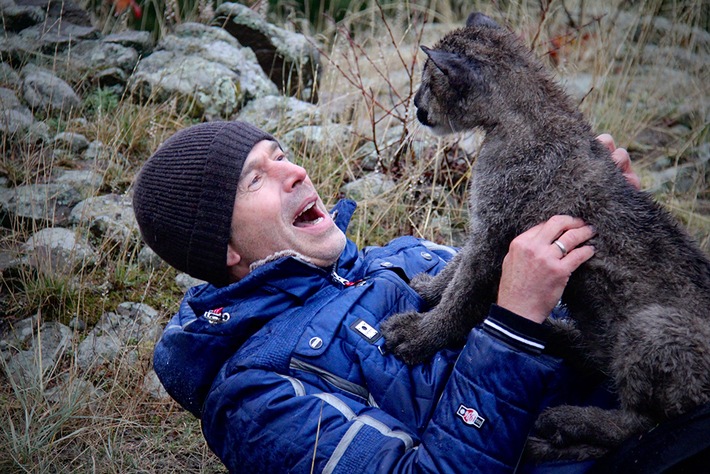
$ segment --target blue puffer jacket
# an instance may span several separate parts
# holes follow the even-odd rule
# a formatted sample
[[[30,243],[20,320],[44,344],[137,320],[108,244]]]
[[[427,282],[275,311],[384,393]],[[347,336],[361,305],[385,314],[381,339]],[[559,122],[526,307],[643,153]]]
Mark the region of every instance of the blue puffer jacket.
[[[419,272],[438,273],[452,256],[452,250],[410,237],[402,237],[385,246],[358,250],[350,241],[334,269],[327,271],[291,257],[281,258],[258,268],[240,281],[222,289],[207,285],[191,288],[155,349],[154,361],[156,373],[171,396],[201,420],[206,441],[231,472],[258,473],[312,472],[355,473],[415,472],[438,473],[506,473],[515,471],[528,433],[539,411],[561,392],[561,362],[541,353],[545,342],[541,327],[494,306],[485,323],[471,331],[464,349],[441,351],[428,363],[410,368],[385,350],[378,328],[381,321],[393,314],[407,310],[422,310],[423,301],[406,283]],[[336,205],[336,224],[346,227],[355,205],[348,200]]]

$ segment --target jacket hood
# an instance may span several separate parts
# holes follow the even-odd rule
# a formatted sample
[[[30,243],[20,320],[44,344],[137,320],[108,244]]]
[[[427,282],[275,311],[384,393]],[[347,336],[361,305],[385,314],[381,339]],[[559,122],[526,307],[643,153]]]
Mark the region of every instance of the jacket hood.
[[[227,359],[237,351],[243,343],[270,320],[305,301],[324,286],[332,284],[327,275],[336,269],[323,269],[293,257],[284,257],[259,267],[237,282],[221,288],[206,284],[191,288],[184,297],[178,312],[168,324],[154,351],[154,367],[164,387],[175,400],[199,418],[202,404],[212,382]],[[336,265],[338,272],[351,273],[357,270],[359,252],[354,243],[349,240]],[[331,212],[337,226],[345,233],[356,206],[353,201],[343,200],[338,203]]]

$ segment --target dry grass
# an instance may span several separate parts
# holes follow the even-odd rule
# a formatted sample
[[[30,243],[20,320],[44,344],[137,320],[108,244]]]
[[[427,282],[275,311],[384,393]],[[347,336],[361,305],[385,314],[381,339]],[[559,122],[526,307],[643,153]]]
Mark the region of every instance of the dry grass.
[[[322,107],[334,121],[351,124],[361,140],[327,155],[313,148],[293,157],[307,168],[325,200],[332,205],[341,195],[341,185],[363,176],[363,145],[378,151],[377,169],[395,185],[388,193],[361,201],[349,234],[359,245],[380,244],[398,235],[413,234],[444,242],[455,242],[465,233],[468,166],[475,157],[475,137],[430,138],[413,119],[413,100],[423,59],[418,44],[431,45],[468,13],[468,2],[448,1],[369,7],[320,32],[326,62],[320,95]],[[149,371],[152,346],[140,346],[137,361],[124,354],[108,365],[85,373],[74,363],[75,346],[43,377],[19,385],[6,376],[6,363],[0,371],[0,472],[220,472],[222,467],[203,442],[198,421],[168,401],[156,401],[143,389],[143,377]],[[650,186],[654,162],[663,155],[672,163],[690,162],[692,149],[708,141],[707,114],[682,116],[682,101],[706,101],[708,96],[707,73],[684,65],[677,55],[662,53],[650,60],[644,47],[656,40],[643,22],[625,22],[618,6],[609,6],[604,14],[573,8],[561,1],[521,2],[475,2],[474,9],[505,19],[564,75],[586,72],[597,85],[581,104],[599,131],[611,131],[620,145],[629,147],[645,185]],[[99,264],[71,275],[44,279],[30,273],[3,278],[1,319],[10,324],[35,314],[66,323],[75,316],[91,324],[122,301],[146,302],[162,313],[161,326],[176,309],[181,295],[174,282],[175,271],[167,270],[148,275],[137,267],[135,245],[95,242],[102,250]],[[68,129],[105,142],[113,152],[91,165],[104,176],[100,192],[127,192],[138,167],[167,136],[192,122],[174,102],[138,106],[127,97],[113,97],[94,91],[86,124],[66,118],[47,122],[57,131]],[[698,207],[710,197],[704,177],[682,193],[670,188],[656,194],[689,228],[708,250],[710,246],[710,210]],[[4,142],[1,174],[14,184],[41,182],[57,163],[49,149],[13,147]],[[77,385],[55,400],[47,391],[66,378],[88,380],[102,391],[92,398]],[[0,248],[14,248],[35,229],[18,226],[0,232]],[[664,128],[671,120],[681,124],[661,146],[649,145],[640,138],[649,130]],[[684,51],[699,51],[693,36],[670,35],[660,41]],[[667,91],[663,73],[675,69],[688,74],[680,90]],[[656,0],[638,6],[646,13],[660,10],[666,3]],[[674,16],[680,22],[691,25],[700,19],[688,13]],[[684,2],[700,12],[702,1]]]

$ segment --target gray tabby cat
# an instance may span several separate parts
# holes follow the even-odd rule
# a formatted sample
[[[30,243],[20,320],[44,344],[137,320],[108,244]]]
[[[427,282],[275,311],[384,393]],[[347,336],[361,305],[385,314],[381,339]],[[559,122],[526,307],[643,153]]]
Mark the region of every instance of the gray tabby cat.
[[[487,133],[473,168],[469,202],[471,219],[468,241],[453,262],[436,278],[417,277],[411,284],[431,306],[429,312],[397,314],[382,326],[387,348],[411,364],[420,363],[445,346],[461,345],[472,327],[482,322],[496,297],[502,262],[513,237],[558,213],[579,217],[596,228],[595,256],[573,273],[562,298],[576,324],[569,341],[574,340],[587,362],[610,376],[621,401],[621,410],[568,406],[550,408],[542,414],[528,446],[537,458],[569,457],[582,458],[597,457],[626,438],[710,400],[710,260],[667,212],[626,182],[584,118],[518,37],[481,14],[472,14],[465,27],[447,34],[433,49],[422,48],[428,56],[415,100],[419,122],[442,134],[481,128]]]

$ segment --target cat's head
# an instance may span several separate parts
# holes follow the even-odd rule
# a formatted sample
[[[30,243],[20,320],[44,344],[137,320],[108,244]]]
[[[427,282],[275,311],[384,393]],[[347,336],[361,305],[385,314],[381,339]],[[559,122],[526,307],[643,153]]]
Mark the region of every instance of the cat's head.
[[[542,66],[517,36],[481,13],[475,13],[469,16],[466,27],[451,32],[445,36],[432,48],[421,46],[427,57],[423,70],[421,84],[414,98],[418,120],[437,134],[444,134],[482,127],[488,130],[517,112],[514,107],[528,106],[530,90],[536,88],[529,83],[540,80]]]

